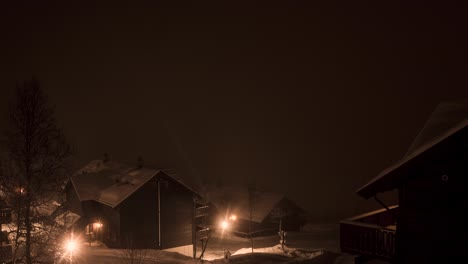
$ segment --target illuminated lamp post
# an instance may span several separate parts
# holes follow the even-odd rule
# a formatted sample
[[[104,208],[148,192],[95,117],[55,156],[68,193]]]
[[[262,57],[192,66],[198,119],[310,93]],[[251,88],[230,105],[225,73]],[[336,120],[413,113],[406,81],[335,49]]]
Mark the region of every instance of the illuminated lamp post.
[[[70,263],[73,263],[73,257],[74,253],[78,248],[78,242],[73,238],[73,234],[72,232],[70,239],[65,242],[65,247],[66,253],[68,253],[70,257]]]
[[[224,220],[220,222],[220,226],[222,231],[222,233],[230,227],[230,223],[228,221]],[[225,259],[228,259],[230,254],[229,252],[229,255],[225,248],[224,242],[223,238],[222,240],[223,254]]]

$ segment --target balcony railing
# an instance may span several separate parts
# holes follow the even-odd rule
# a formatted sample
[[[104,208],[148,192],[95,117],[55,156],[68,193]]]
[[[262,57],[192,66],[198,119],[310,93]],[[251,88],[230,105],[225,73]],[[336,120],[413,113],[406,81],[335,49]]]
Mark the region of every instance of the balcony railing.
[[[342,221],[340,224],[340,244],[342,252],[389,260],[393,260],[395,255],[395,230],[382,227],[378,225],[364,223],[353,221]]]

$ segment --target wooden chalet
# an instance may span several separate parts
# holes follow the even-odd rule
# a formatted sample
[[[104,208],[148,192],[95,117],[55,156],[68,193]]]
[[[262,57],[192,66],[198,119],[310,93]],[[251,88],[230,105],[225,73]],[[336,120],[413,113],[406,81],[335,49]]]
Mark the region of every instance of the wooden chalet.
[[[465,257],[465,250],[468,245],[466,224],[467,220],[465,209],[467,208],[465,200],[468,189],[467,183],[468,173],[468,105],[466,101],[455,103],[442,103],[435,111],[402,160],[384,171],[357,191],[359,195],[367,199],[374,198],[381,203],[385,209],[341,222],[341,247],[342,251],[359,255],[364,259],[379,258],[398,263],[452,263]],[[399,207],[389,207],[380,202],[377,195],[394,189],[398,189]]]
[[[84,231],[90,236],[103,241],[108,247],[123,248],[160,249],[178,252],[190,256],[194,255],[195,231],[195,226],[193,225],[195,208],[194,199],[197,195],[193,190],[161,170],[142,167],[131,167],[111,161],[94,160],[72,176],[67,189],[68,201],[71,211],[81,216],[75,227]]]
[[[234,187],[205,186],[206,198],[211,203],[210,222],[215,225],[222,221],[228,219],[232,216],[235,216],[236,220],[231,222],[229,230],[233,234],[244,237],[276,234],[278,231],[280,217],[281,221],[282,229],[286,231],[299,231],[306,221],[306,212],[295,203],[284,195],[276,193],[261,191],[255,191],[249,194],[248,188]],[[248,201],[250,195],[252,195],[251,202]]]

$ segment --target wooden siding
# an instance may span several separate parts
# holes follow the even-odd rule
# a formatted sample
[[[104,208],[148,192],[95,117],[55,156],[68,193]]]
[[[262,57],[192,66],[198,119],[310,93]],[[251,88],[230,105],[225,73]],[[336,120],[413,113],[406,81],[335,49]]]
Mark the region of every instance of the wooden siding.
[[[95,201],[82,201],[82,207],[84,214],[82,217],[83,219],[83,223],[88,224],[97,222],[101,222],[103,224],[102,233],[102,239],[108,246],[113,247],[120,247],[120,225],[119,208],[112,208]]]
[[[121,245],[125,248],[158,248],[158,237],[157,196],[157,187],[155,178],[153,178],[124,201],[120,206],[120,215],[121,223],[120,227],[121,237]]]
[[[399,189],[400,208],[397,232],[397,263],[420,263],[438,260],[445,262],[449,256],[454,257],[461,256],[468,244],[466,238],[468,234],[466,227],[467,219],[465,210],[466,206],[465,199],[467,187],[468,163],[467,153],[459,152],[457,147],[445,156],[427,163],[426,167],[413,169],[414,179],[407,182]]]
[[[370,259],[377,258],[389,261],[393,261],[395,257],[396,245],[396,232],[394,226],[397,220],[396,219],[399,206],[389,206],[390,211],[384,208],[356,216],[340,222],[340,247],[342,252],[359,255],[363,259]],[[391,226],[391,228],[386,228],[387,226]]]
[[[342,252],[359,255],[372,258],[378,258],[391,261],[394,259],[395,253],[395,230],[384,228],[382,226],[354,221],[342,221],[340,224],[340,247]]]
[[[193,242],[192,238],[193,234],[192,226],[193,216],[193,193],[177,183],[163,178],[160,179],[161,201],[161,245],[162,249],[176,247],[186,245],[191,245]]]
[[[193,244],[193,214],[194,208],[193,191],[184,186],[162,173],[160,173],[137,190],[122,202],[121,204],[114,208],[95,201],[85,201],[81,202],[81,210],[80,229],[84,230],[85,225],[97,222],[101,222],[103,226],[98,237],[102,239],[107,246],[117,248],[141,248],[164,249],[171,248]],[[158,180],[160,183],[160,214],[158,214]],[[158,220],[161,216],[161,224],[159,225]]]

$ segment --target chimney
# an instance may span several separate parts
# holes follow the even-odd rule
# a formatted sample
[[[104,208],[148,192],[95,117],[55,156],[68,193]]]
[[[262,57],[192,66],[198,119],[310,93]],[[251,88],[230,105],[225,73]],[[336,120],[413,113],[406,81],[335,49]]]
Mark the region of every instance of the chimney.
[[[103,163],[105,163],[109,161],[109,156],[107,152],[105,154],[104,152],[103,159]]]
[[[140,169],[143,167],[143,160],[141,156],[138,156],[137,163],[137,168]]]

